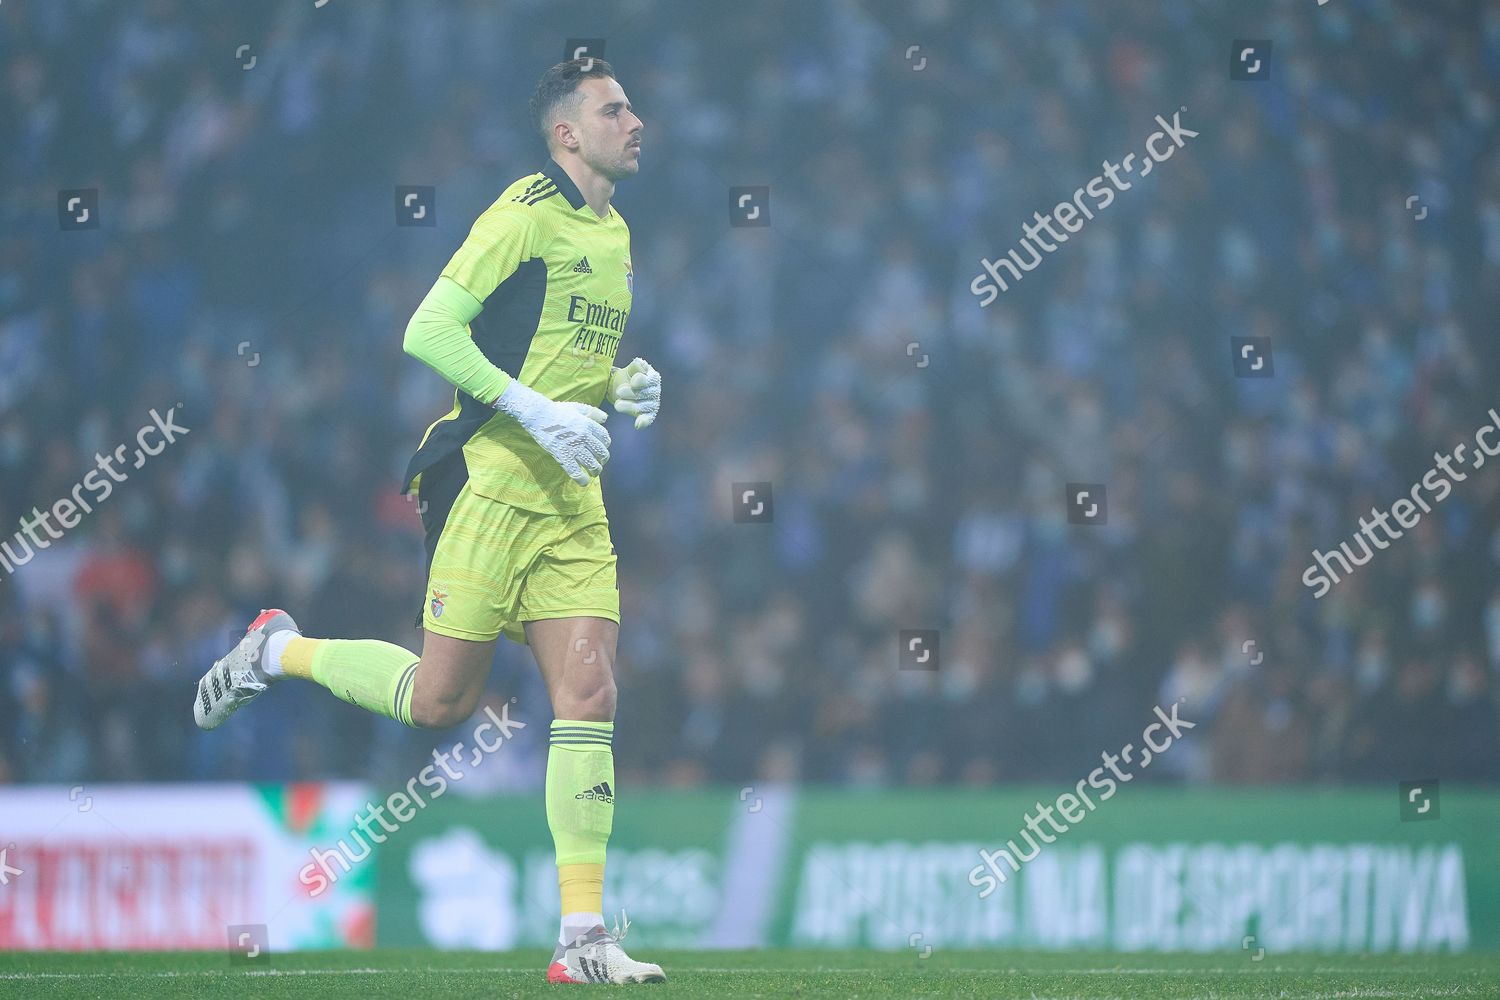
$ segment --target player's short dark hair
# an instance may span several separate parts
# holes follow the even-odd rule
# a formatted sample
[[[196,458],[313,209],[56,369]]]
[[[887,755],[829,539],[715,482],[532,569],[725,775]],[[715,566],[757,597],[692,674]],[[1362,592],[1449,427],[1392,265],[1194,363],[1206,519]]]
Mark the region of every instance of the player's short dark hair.
[[[554,65],[543,74],[530,101],[530,112],[535,126],[550,147],[553,118],[557,106],[565,101],[574,100],[580,80],[591,78],[615,78],[610,64],[598,57],[581,57],[567,60]]]

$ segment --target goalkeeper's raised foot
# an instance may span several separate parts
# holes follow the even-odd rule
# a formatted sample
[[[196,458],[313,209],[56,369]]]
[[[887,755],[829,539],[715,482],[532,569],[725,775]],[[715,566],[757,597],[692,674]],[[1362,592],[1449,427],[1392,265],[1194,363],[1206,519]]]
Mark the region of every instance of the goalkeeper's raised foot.
[[[194,718],[200,729],[209,730],[217,728],[241,707],[265,691],[272,680],[263,667],[267,641],[272,634],[285,630],[299,632],[296,623],[287,613],[278,609],[263,611],[248,627],[245,635],[231,651],[215,663],[198,682],[194,704]]]

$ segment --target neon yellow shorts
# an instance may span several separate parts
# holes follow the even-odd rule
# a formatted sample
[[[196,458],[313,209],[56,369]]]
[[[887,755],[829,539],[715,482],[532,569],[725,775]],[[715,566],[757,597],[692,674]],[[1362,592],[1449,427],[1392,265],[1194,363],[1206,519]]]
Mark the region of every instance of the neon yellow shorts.
[[[532,512],[476,494],[465,481],[443,521],[432,552],[422,625],[427,630],[455,638],[482,641],[502,635],[525,645],[523,622],[574,616],[595,616],[620,621],[615,556],[603,505],[569,516]]]

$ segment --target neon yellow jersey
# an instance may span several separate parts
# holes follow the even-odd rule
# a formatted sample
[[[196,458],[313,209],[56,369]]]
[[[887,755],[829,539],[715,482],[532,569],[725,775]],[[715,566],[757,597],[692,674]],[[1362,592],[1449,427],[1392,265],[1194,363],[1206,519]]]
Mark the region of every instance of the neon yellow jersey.
[[[550,399],[603,405],[613,360],[631,308],[633,282],[628,225],[612,207],[601,220],[560,165],[550,159],[542,170],[515,181],[479,218],[442,273],[468,291],[484,307],[468,326],[473,340],[490,362]],[[437,464],[445,462],[443,480],[463,482],[451,467],[461,457],[473,492],[531,511],[570,515],[603,503],[598,478],[582,488],[567,477],[558,464],[511,418],[459,389],[453,409],[429,428],[407,471],[407,489]]]

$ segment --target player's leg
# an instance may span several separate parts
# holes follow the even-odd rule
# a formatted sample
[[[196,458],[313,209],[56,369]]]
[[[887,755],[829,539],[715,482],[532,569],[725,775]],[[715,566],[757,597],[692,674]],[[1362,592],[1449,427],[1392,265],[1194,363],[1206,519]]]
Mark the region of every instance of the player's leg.
[[[614,619],[591,616],[572,616],[523,622],[524,631],[546,686],[556,718],[603,724],[613,724],[617,694],[613,666],[617,648],[619,625]]]
[[[422,661],[415,676],[410,718],[415,726],[430,728],[445,728],[459,724],[474,714],[483,694],[493,660],[497,639],[478,641],[459,639],[433,632],[426,632]]]
[[[547,973],[549,982],[652,982],[666,979],[659,966],[633,961],[603,925],[603,883],[605,854],[612,827],[616,795],[612,745],[616,696],[614,666],[618,634],[619,602],[613,550],[603,507],[566,518],[547,518],[543,527],[548,540],[522,589],[520,617],[554,709],[546,782],[547,818],[555,843],[561,901],[560,940]]]
[[[603,923],[602,905],[605,852],[612,829],[615,778],[612,747],[616,689],[613,675],[618,623],[602,617],[569,617],[525,622],[525,632],[552,701],[553,713],[546,779],[546,804],[548,820],[555,844],[562,912],[559,940],[565,943]]]
[[[502,624],[515,618],[525,563],[515,560],[516,528],[526,515],[471,493],[466,483],[441,510],[433,503],[423,515],[429,524],[430,565],[428,595],[421,620],[426,636],[422,656],[384,640],[305,639],[291,617],[278,609],[261,613],[235,648],[203,675],[195,700],[195,717],[200,727],[211,730],[281,677],[298,677],[314,681],[346,701],[414,727],[447,727],[471,715],[482,693]]]
[[[426,631],[421,658],[395,645],[374,640],[342,640],[291,638],[279,661],[286,674],[314,680],[344,700],[418,728],[446,728],[460,723],[473,714],[482,695],[493,658],[496,640],[474,641]]]
[[[380,640],[315,639],[302,637],[290,615],[274,608],[257,618],[238,645],[200,680],[195,701],[195,716],[201,729],[217,729],[233,712],[283,677],[298,677],[316,682],[344,700],[412,727],[446,728],[467,719],[477,707],[493,657],[495,639],[474,642],[427,631],[421,656],[397,645]]]
[[[525,622],[525,631],[548,689],[554,709],[546,782],[547,819],[554,838],[562,906],[559,942],[548,970],[549,983],[613,983],[665,981],[665,976],[658,965],[635,961],[619,946],[625,929],[605,930],[602,906],[605,852],[612,828],[615,794],[612,742],[616,691],[613,670],[618,633],[617,621],[602,617],[578,616]]]

